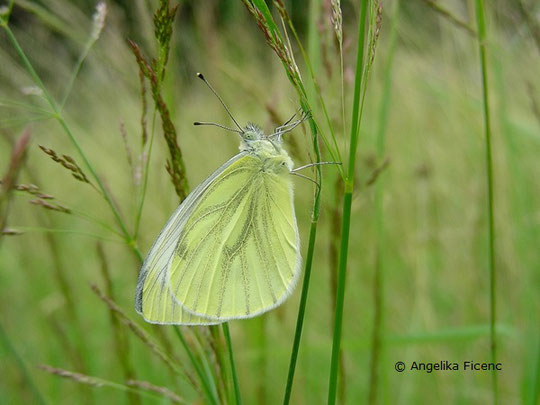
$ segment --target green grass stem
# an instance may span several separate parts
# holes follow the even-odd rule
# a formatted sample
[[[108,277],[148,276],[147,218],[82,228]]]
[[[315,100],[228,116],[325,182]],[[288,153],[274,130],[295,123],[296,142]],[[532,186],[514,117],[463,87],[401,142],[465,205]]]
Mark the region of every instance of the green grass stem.
[[[194,337],[192,341],[192,351],[197,354],[197,358],[210,388],[212,394],[219,404],[220,402],[220,395],[217,381],[216,383],[217,375],[215,368],[209,360],[208,351],[208,344],[207,333],[203,340],[202,334],[200,329],[196,329],[190,328],[190,331]]]
[[[316,169],[319,186],[316,188],[313,203],[308,246],[304,271],[304,275],[295,331],[288,372],[283,404],[288,405],[292,394],[292,389],[303,328],[315,248],[318,221],[320,213],[322,178],[321,167],[317,164]],[[333,131],[319,86],[316,79],[316,71],[318,67],[313,65],[312,61],[320,62],[320,55],[318,49],[315,45],[315,38],[319,36],[314,21],[311,22],[309,29],[309,55],[305,50],[294,26],[291,21],[287,20],[289,27],[298,45],[311,77],[312,91],[308,93],[303,86],[297,89],[302,99],[302,109],[307,112],[311,110],[309,105],[314,103],[314,99],[318,97],[334,141],[335,137]],[[309,121],[313,147],[317,162],[322,161],[318,139],[320,129],[314,119],[310,117]],[[320,12],[321,3],[317,0],[313,0],[310,4],[310,13],[317,16]],[[335,150],[339,155],[339,147]],[[329,151],[333,150],[329,146]]]
[[[331,363],[328,398],[328,404],[335,404],[336,400],[338,379],[339,360],[342,328],[344,301],[346,269],[346,258],[348,254],[351,213],[352,197],[352,192],[347,192],[344,196],[342,225],[341,240],[338,267],[338,279],[336,295],[336,302],[334,320],[333,339]]]
[[[302,285],[301,301],[300,302],[295,330],[295,334],[293,344],[290,361],[284,399],[283,404],[288,404],[290,400],[296,365],[302,332],[308,293],[314,253],[318,221],[320,214],[322,179],[320,164],[316,168],[319,185],[316,189],[313,203],[312,216],[309,236],[308,249],[306,255],[306,260],[304,270],[304,277]],[[318,139],[318,134],[317,127],[313,119],[309,119],[310,128],[312,135],[312,140],[317,162],[321,162],[321,154]],[[307,107],[304,103],[303,107],[305,112]]]
[[[310,281],[313,257],[313,253],[307,256],[306,261],[301,296],[298,313],[293,344],[289,366],[286,388],[283,403],[284,405],[288,405],[290,401],[292,391],[292,387],[302,332],[304,320]],[[308,247],[308,252],[314,252],[317,228],[317,222],[312,222],[310,229]]]
[[[486,45],[487,40],[484,4],[484,0],[475,0],[476,12],[476,16],[478,35],[478,42],[480,58],[482,85],[483,117],[484,121],[486,177],[487,194],[488,232],[488,255],[489,277],[489,307],[490,329],[490,353],[492,362],[496,362],[497,354],[495,322],[496,324],[496,279],[495,256],[495,242],[493,180],[493,168],[490,115],[489,98],[488,73],[487,68]],[[497,373],[492,373],[493,404],[498,402]]]
[[[215,375],[217,376],[216,381],[219,397],[222,402],[227,403],[232,403],[232,393],[227,382],[230,381],[227,368],[225,366],[226,362],[225,357],[225,348],[223,340],[221,337],[221,330],[220,325],[212,325],[208,327],[209,333],[207,340],[211,354],[215,360],[214,367]]]
[[[233,351],[228,322],[222,323],[222,325],[225,338],[229,355],[230,365],[232,374],[235,396],[235,405],[241,405],[242,403],[241,394],[238,381],[235,364],[234,359]]]
[[[362,108],[361,95],[364,66],[364,49],[368,0],[363,0],[361,7],[358,32],[358,43],[355,77],[354,97],[353,101],[348,168],[344,186],[342,226],[338,266],[338,281],[337,285],[333,335],[328,397],[328,404],[332,405],[336,402],[340,349],[342,330],[346,274],[349,243],[352,197],[354,186],[354,173]],[[365,93],[365,82],[364,84],[364,95]]]
[[[175,333],[182,344],[187,353],[191,363],[196,372],[199,377],[202,384],[202,388],[205,395],[207,399],[209,404],[218,405],[219,401],[216,395],[212,389],[210,384],[201,366],[195,357],[183,335],[180,329],[180,327],[175,325],[173,329],[174,329]]]

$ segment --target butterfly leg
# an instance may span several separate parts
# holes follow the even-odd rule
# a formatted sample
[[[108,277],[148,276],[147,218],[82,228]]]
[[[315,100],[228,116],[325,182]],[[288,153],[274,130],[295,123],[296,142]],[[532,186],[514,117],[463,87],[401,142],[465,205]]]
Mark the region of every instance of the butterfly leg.
[[[323,165],[332,164],[340,165],[343,163],[339,162],[316,162],[308,164],[299,167],[292,170],[292,172],[296,172],[304,169],[307,168],[319,165]]]
[[[293,171],[288,172],[292,175],[300,177],[308,180],[315,184],[317,187],[318,188],[320,189],[320,183],[307,176],[303,175],[299,173]]]

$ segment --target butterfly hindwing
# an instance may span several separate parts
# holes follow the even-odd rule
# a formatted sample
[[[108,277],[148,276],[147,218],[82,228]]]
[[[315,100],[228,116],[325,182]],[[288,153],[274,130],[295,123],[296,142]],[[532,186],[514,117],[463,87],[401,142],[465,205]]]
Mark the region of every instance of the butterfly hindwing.
[[[215,321],[251,317],[276,307],[291,293],[300,270],[299,236],[294,212],[292,184],[288,175],[279,175],[262,170],[262,159],[246,154],[225,168],[199,196],[182,227],[167,272],[170,290],[174,300],[188,312]]]

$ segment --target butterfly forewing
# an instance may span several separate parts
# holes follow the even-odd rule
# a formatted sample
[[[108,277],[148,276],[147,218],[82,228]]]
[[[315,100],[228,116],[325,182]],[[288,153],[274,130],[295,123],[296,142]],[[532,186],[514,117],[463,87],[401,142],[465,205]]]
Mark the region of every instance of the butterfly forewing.
[[[188,219],[206,191],[216,179],[220,177],[224,170],[243,156],[243,154],[239,154],[227,162],[196,188],[190,194],[177,209],[167,223],[154,243],[147,257],[144,262],[138,279],[136,297],[136,309],[148,322],[164,324],[214,324],[219,322],[199,317],[183,310],[181,306],[176,303],[170,293],[168,278],[169,265],[174,252],[177,246],[178,239]]]
[[[291,293],[299,273],[300,260],[298,231],[294,211],[292,185],[288,175],[279,175],[263,170],[261,159],[247,154],[225,168],[200,195],[180,233],[168,267],[169,287],[174,300],[190,313],[217,321],[254,316],[277,306]]]

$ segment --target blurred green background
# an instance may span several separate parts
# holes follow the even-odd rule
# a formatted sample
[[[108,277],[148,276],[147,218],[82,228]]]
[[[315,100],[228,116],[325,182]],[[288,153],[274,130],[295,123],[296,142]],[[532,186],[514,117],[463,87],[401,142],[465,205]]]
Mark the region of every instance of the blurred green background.
[[[489,372],[395,372],[395,362],[489,361],[489,290],[485,164],[479,55],[475,37],[426,0],[402,1],[398,15],[392,13],[395,1],[383,1],[383,24],[367,96],[361,132],[345,306],[341,403],[368,403],[371,339],[374,309],[373,279],[376,253],[374,187],[364,185],[377,165],[375,137],[380,128],[381,101],[391,47],[390,28],[394,14],[396,41],[391,68],[388,118],[384,120],[389,166],[377,181],[384,181],[384,246],[379,247],[384,259],[383,298],[383,347],[378,363],[380,404],[444,403],[449,404],[482,404],[491,401],[491,378]],[[123,403],[131,401],[125,393],[108,388],[83,389],[76,383],[44,372],[36,366],[46,364],[122,383],[125,379],[114,346],[114,333],[107,308],[90,289],[88,284],[104,285],[98,249],[100,243],[110,270],[116,303],[133,319],[154,333],[133,310],[134,292],[139,263],[119,237],[96,222],[115,225],[107,205],[91,186],[77,181],[38,148],[39,144],[72,157],[85,169],[78,154],[57,122],[20,104],[44,107],[43,99],[27,92],[33,84],[3,30],[0,36],[0,171],[6,173],[13,144],[25,127],[33,134],[18,183],[32,183],[74,212],[68,215],[27,203],[34,198],[18,191],[13,195],[6,226],[23,234],[2,237],[0,248],[0,318],[4,344],[0,345],[0,404],[22,404],[36,401],[17,356],[44,397],[54,404],[93,403]],[[540,210],[540,99],[538,5],[534,1],[488,1],[488,58],[494,158],[498,357],[504,368],[498,373],[500,404],[537,404],[540,369]],[[195,76],[200,70],[217,89],[242,125],[252,120],[269,131],[298,109],[298,100],[279,62],[240,1],[182,1],[178,10],[163,91],[185,160],[190,187],[194,187],[237,151],[238,138],[213,127],[193,127],[193,121],[231,122],[217,100]],[[141,156],[141,103],[138,68],[125,39],[134,39],[148,57],[156,54],[152,16],[158,1],[110,1],[104,29],[83,65],[65,107],[66,120],[112,194],[130,229],[135,218]],[[334,250],[339,236],[335,223],[341,204],[337,170],[324,166],[323,205],[304,330],[292,400],[293,404],[318,404],[326,401],[332,335]],[[93,1],[17,1],[9,24],[49,91],[59,99],[92,28]],[[242,394],[246,404],[280,404],[285,384],[300,292],[299,288],[283,306],[256,319],[230,322]],[[329,0],[295,1],[285,2],[299,33],[307,44],[309,27],[317,31],[318,76],[333,121],[340,122],[339,58],[333,41]],[[144,255],[178,202],[164,166],[168,153],[157,117],[146,199],[138,244]],[[127,332],[130,362],[138,379],[171,388],[192,404],[198,397],[183,379],[176,377],[131,333]],[[343,1],[346,90],[352,88],[359,2]],[[310,182],[295,178],[297,214],[303,246],[307,245],[313,191]],[[303,129],[288,135],[289,149],[297,165],[309,163],[312,156],[310,138]],[[455,17],[475,28],[473,0],[437,1]],[[161,327],[180,361],[189,364],[170,327]],[[149,132],[152,125],[152,100],[147,94]],[[133,160],[130,168],[121,128]],[[169,403],[144,397],[143,403]],[[308,75],[297,54],[303,76]],[[66,302],[66,289],[74,302]],[[346,92],[347,107],[353,94]]]

